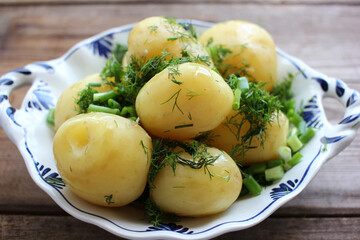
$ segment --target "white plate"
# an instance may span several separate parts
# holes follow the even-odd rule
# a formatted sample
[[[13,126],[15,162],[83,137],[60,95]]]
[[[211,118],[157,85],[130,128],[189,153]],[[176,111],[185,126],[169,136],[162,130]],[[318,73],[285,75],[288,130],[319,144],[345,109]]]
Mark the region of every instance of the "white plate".
[[[125,238],[138,239],[205,239],[214,237],[227,232],[248,228],[263,221],[276,210],[302,191],[319,170],[323,163],[344,149],[354,139],[360,118],[359,93],[347,87],[345,83],[338,79],[328,77],[312,69],[304,63],[278,49],[278,76],[280,81],[290,73],[297,73],[301,71],[294,80],[293,85],[297,106],[305,105],[304,118],[308,125],[317,128],[316,136],[301,151],[304,157],[298,165],[286,173],[282,180],[265,188],[260,196],[242,198],[237,201],[224,213],[202,218],[183,218],[180,222],[168,224],[160,227],[154,228],[145,220],[143,211],[134,205],[118,208],[105,208],[92,205],[76,197],[62,182],[57,170],[52,151],[53,129],[47,125],[45,119],[49,108],[55,106],[58,97],[67,87],[86,76],[101,71],[116,41],[126,45],[128,34],[134,24],[109,30],[80,42],[60,58],[44,62],[33,63],[5,74],[0,79],[0,117],[1,125],[8,136],[17,146],[23,157],[29,172],[36,184],[52,197],[55,202],[68,213],[79,219],[96,225],[114,234]],[[322,103],[324,97],[336,98],[345,107],[345,114],[342,121],[337,124],[330,124],[325,115]],[[24,99],[20,109],[13,108],[9,102],[9,95],[12,90],[27,83],[32,84]],[[191,20],[199,34],[213,24]]]

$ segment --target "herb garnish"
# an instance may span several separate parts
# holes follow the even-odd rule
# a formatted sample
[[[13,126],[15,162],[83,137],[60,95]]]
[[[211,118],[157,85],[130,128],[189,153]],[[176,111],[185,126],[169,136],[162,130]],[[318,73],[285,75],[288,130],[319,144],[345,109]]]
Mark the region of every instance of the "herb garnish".
[[[248,88],[243,88],[241,93],[239,110],[232,116],[226,118],[226,122],[224,123],[240,143],[234,146],[230,154],[235,159],[240,159],[244,157],[245,153],[248,149],[254,148],[251,144],[254,137],[258,138],[263,146],[266,138],[266,131],[273,119],[280,110],[282,106],[277,97],[270,95],[267,91],[263,89],[262,84],[252,83],[250,81]],[[249,125],[249,129],[244,133],[240,131],[245,127],[245,123]],[[227,81],[233,89],[235,87],[230,77]]]

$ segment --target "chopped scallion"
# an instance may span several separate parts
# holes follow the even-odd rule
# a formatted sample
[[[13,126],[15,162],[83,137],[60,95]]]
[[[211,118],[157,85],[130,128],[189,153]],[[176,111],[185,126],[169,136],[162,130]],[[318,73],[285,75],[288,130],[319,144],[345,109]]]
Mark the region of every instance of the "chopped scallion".
[[[291,148],[293,152],[297,152],[298,151],[303,147],[303,143],[301,142],[297,136],[297,134],[292,134],[288,137],[287,142],[288,146],[290,146],[290,148]]]
[[[276,166],[280,166],[278,165],[282,166],[283,162],[283,160],[281,159],[276,159],[278,160],[274,160],[267,162],[267,168],[272,168]]]
[[[278,148],[278,152],[280,159],[282,159],[286,162],[290,160],[292,156],[291,149],[289,147],[285,146],[282,146]]]
[[[120,114],[120,110],[119,109],[115,109],[107,107],[97,105],[93,104],[90,104],[88,108],[87,107],[87,112],[102,112],[106,113],[115,114],[119,115]]]
[[[266,169],[266,162],[258,162],[260,163],[255,163],[251,164],[247,170],[248,173],[251,174],[257,174],[264,173]]]
[[[47,116],[46,120],[47,122],[48,123],[52,125],[54,125],[54,124],[55,109],[54,108],[50,108],[48,113]]]
[[[107,92],[101,93],[94,93],[93,98],[94,101],[98,101],[103,102],[108,101],[108,99],[115,97],[117,95],[116,90],[117,92],[117,88],[115,88],[112,90]]]
[[[284,176],[284,168],[280,165],[277,166],[272,168],[270,168],[265,170],[265,177],[266,181],[272,181],[280,179]]]
[[[232,106],[233,110],[239,110],[240,106],[241,92],[241,90],[237,88],[236,90],[235,88],[234,95],[234,99],[233,104]]]
[[[108,106],[111,108],[118,109],[122,108],[121,107],[120,103],[119,103],[115,100],[111,98],[108,100]]]
[[[300,135],[299,140],[304,144],[308,143],[314,136],[316,132],[314,130],[312,127],[309,127],[309,129],[308,127],[302,135]]]
[[[249,175],[249,176],[243,179],[243,183],[247,189],[248,189],[251,194],[256,196],[261,194],[262,188],[258,182],[254,179],[252,175]]]

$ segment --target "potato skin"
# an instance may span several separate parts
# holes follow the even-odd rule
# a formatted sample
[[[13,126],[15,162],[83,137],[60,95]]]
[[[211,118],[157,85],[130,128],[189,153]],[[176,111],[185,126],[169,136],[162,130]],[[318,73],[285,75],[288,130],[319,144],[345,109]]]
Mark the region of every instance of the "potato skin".
[[[258,162],[262,162],[274,160],[278,158],[278,147],[287,145],[287,138],[289,131],[289,122],[286,116],[280,111],[278,118],[276,114],[266,132],[267,133],[265,142],[263,147],[261,146],[261,142],[258,138],[254,137],[252,141],[251,146],[256,146],[256,148],[247,150],[244,160],[241,157],[233,159],[245,167],[252,163]],[[213,130],[212,134],[215,136],[211,142],[208,142],[209,145],[216,147],[223,150],[229,154],[234,146],[241,143],[241,136],[238,141],[236,137],[233,133],[237,131],[233,124],[228,126],[225,124],[227,120],[226,119],[223,123]],[[244,135],[249,128],[249,124],[246,122],[242,128],[240,132],[240,136]],[[239,123],[241,122],[242,116],[238,114],[232,121]],[[237,111],[232,110],[232,112],[228,115],[227,119],[229,119],[237,114]],[[230,131],[229,127],[233,130]]]
[[[222,45],[226,48],[230,49],[232,52],[218,69],[224,78],[233,73],[238,73],[240,69],[244,68],[249,75],[249,80],[259,82],[261,81],[266,83],[265,87],[267,91],[271,91],[273,88],[277,80],[277,56],[275,44],[270,34],[258,25],[252,23],[236,20],[219,23],[210,28],[200,36],[199,41],[206,46],[209,40],[213,39],[212,45]],[[229,68],[228,65],[234,66]]]
[[[146,83],[137,96],[135,106],[142,125],[149,133],[155,136],[180,140],[190,139],[202,132],[210,130],[219,125],[231,110],[234,97],[231,89],[218,73],[203,65],[195,63],[186,63],[178,65],[178,70],[181,74],[176,76],[176,80],[182,84],[177,84],[172,81],[169,75],[169,70],[165,69]]]
[[[78,115],[66,121],[58,130],[54,138],[53,151],[59,172],[66,185],[77,195],[87,201],[97,205],[114,207],[117,206],[123,206],[137,199],[143,192],[146,185],[152,151],[152,144],[150,136],[135,122],[116,115],[103,113],[88,113]]]
[[[161,56],[164,51],[170,53],[170,57],[182,57],[182,50],[186,50],[190,56],[194,57],[201,56],[209,56],[205,48],[200,44],[198,40],[191,36],[191,34],[178,24],[163,17],[149,17],[139,22],[130,32],[128,40],[128,50],[134,57],[148,60],[152,57],[157,56]],[[128,53],[127,57],[129,57]]]
[[[221,155],[213,164],[208,166],[209,171],[214,175],[210,178],[209,172],[205,173],[204,166],[200,169],[194,169],[188,166],[177,164],[176,169],[174,174],[172,167],[167,166],[160,171],[156,177],[154,183],[155,187],[151,193],[152,200],[163,210],[181,216],[199,217],[218,213],[224,211],[231,206],[239,196],[242,186],[242,177],[238,167],[228,154],[215,148],[208,148],[208,152],[213,156]],[[192,157],[188,153],[182,152],[179,156],[191,161]]]
[[[59,98],[55,110],[54,121],[55,131],[57,131],[60,126],[67,120],[79,114],[78,107],[75,101],[78,97],[78,93],[82,90],[86,88],[89,83],[102,83],[102,81],[99,74],[93,74],[88,76],[72,85],[63,92]],[[94,87],[95,90],[102,92],[110,91],[111,89],[110,85],[106,85],[102,84],[102,87]]]

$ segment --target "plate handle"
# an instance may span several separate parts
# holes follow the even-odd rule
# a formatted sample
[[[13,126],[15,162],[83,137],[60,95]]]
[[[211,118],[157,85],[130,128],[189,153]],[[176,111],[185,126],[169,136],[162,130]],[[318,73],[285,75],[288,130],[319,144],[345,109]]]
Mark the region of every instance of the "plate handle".
[[[16,116],[20,113],[19,109],[14,108],[11,104],[9,100],[11,92],[17,88],[24,85],[28,84],[32,84],[34,81],[34,76],[31,71],[26,68],[22,68],[20,69],[16,69],[3,75],[0,79],[0,125],[4,130],[8,137],[16,144],[20,142],[23,138],[23,127],[18,121]]]
[[[337,101],[341,103],[345,110],[343,118],[336,124],[330,124],[325,115],[327,122],[324,126],[323,132],[324,136],[320,140],[324,146],[324,150],[329,151],[329,159],[347,147],[353,141],[360,126],[360,97],[359,92],[347,86],[348,85],[341,80],[336,78],[329,78],[323,79],[320,78],[316,79],[319,83],[323,91],[323,97],[327,97],[336,99]]]

